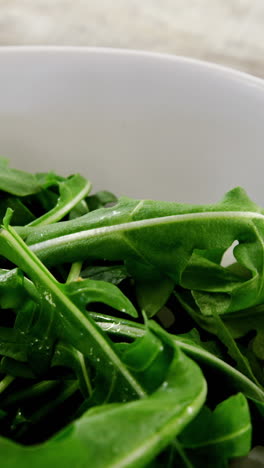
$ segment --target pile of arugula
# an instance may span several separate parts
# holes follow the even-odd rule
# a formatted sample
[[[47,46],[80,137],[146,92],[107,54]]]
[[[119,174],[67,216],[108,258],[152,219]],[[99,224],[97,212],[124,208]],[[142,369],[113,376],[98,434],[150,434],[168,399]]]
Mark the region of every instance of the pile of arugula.
[[[227,467],[231,459],[248,454],[252,446],[263,443],[264,386],[264,211],[251,201],[241,187],[232,190],[217,204],[202,206],[114,197],[110,192],[100,192],[90,195],[91,183],[79,175],[61,177],[53,173],[30,174],[10,168],[4,159],[0,163],[0,351],[0,464],[6,468],[49,467],[80,468],[86,466],[97,468],[146,467]],[[222,266],[223,254],[236,242],[233,265]]]

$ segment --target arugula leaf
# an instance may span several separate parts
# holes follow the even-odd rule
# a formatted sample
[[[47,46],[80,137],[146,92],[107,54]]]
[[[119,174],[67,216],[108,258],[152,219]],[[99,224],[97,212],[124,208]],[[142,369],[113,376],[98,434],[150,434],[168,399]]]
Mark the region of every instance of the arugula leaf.
[[[175,295],[191,316],[201,327],[217,335],[227,348],[229,354],[235,361],[237,363],[238,369],[256,383],[263,385],[263,377],[260,372],[258,363],[254,361],[252,356],[249,360],[249,352],[242,352],[241,348],[234,339],[236,335],[236,326],[240,331],[246,329],[248,332],[248,324],[254,323],[255,328],[258,323],[258,321],[250,318],[246,313],[223,314],[219,316],[216,314],[213,308],[215,304],[211,304],[209,299],[206,305],[207,309],[211,305],[210,310],[211,314],[207,316],[200,315],[195,303],[192,303],[190,296],[182,291],[176,291]],[[196,292],[193,295],[198,303],[200,303],[200,293]],[[260,327],[257,332],[261,334],[262,327]],[[240,322],[234,317],[240,317]],[[234,330],[231,324],[235,324],[235,328]],[[241,337],[241,332],[237,335]],[[202,300],[204,300],[204,296],[202,295]],[[253,341],[254,344],[256,337]]]
[[[200,337],[199,331],[194,328],[187,333],[183,333],[179,335],[177,335],[179,339],[180,339],[182,343],[194,343],[201,348],[204,349],[217,357],[221,359],[223,358],[223,353],[219,346],[219,345],[216,341],[210,340],[212,341],[202,341]]]
[[[24,364],[24,363],[17,360],[6,357],[3,357],[1,361],[0,366],[0,370],[1,372],[9,375],[15,377],[20,377],[28,379],[34,379],[36,376],[33,372],[28,365]]]
[[[119,391],[123,394],[123,399],[130,399],[136,396],[142,397],[146,395],[144,390],[120,360],[113,348],[110,342],[97,326],[89,315],[83,313],[70,299],[64,292],[63,288],[28,247],[9,224],[10,214],[9,212],[4,220],[5,224],[0,233],[0,253],[4,253],[7,258],[15,263],[30,276],[35,283],[38,290],[42,298],[43,311],[42,318],[45,322],[44,328],[40,321],[37,325],[37,340],[40,332],[44,330],[44,335],[43,339],[45,339],[45,330],[52,326],[55,334],[61,339],[68,342],[91,360],[95,359],[95,355],[91,350],[95,348],[97,350],[96,359],[101,359],[108,362],[108,368],[103,367],[102,377],[107,387],[110,386],[113,379],[118,378],[120,381]],[[50,346],[47,354],[42,348],[41,351],[41,360],[45,369],[50,359]],[[34,370],[37,370],[37,364],[39,361],[39,353],[36,354],[32,353],[31,360],[35,361]],[[33,345],[30,350],[34,351]]]
[[[117,202],[117,197],[112,193],[108,191],[101,191],[89,196],[87,199],[87,203],[90,211],[92,211],[103,207],[108,204],[112,204]]]
[[[173,348],[153,333],[153,323],[150,322],[146,324],[147,328],[143,336],[136,339],[132,344],[122,343],[119,347],[122,345],[121,353],[122,361],[126,364],[128,368],[132,370],[137,377],[138,381],[144,386],[148,393],[151,393],[166,380],[166,374],[168,366],[171,362],[173,357]]]
[[[12,220],[15,225],[20,225],[22,226],[33,221],[36,218],[30,210],[20,198],[13,196],[3,196],[1,193],[0,206],[0,219],[2,224],[2,222],[5,214],[7,210],[7,208],[11,208],[14,212]]]
[[[123,293],[118,288],[118,287],[105,281],[98,281],[90,279],[77,281],[66,284],[62,287],[66,295],[77,305],[82,308],[92,302],[101,302],[110,306],[121,312],[125,313],[134,317],[139,316],[133,305]]]
[[[237,361],[238,369],[250,378],[256,383],[258,382],[253,373],[246,357],[243,355],[234,339],[232,337],[228,330],[219,316],[212,309],[212,313],[215,319],[216,324],[217,328],[217,335],[221,341],[225,344],[231,357]]]
[[[261,305],[245,310],[240,311],[229,316],[229,313],[225,318],[225,326],[227,327],[233,338],[237,339],[242,337],[251,331],[255,331],[255,335],[252,340],[252,349],[255,354],[259,359],[264,360],[264,308],[262,303]]]
[[[241,281],[241,277],[236,275],[229,269],[223,267],[208,259],[201,256],[194,252],[192,255],[188,264],[182,275],[181,286],[187,289],[194,290],[216,292],[227,293],[232,292],[235,286],[240,286]]]
[[[70,220],[75,219],[88,213],[89,211],[89,209],[87,203],[85,199],[83,199],[75,205],[73,209],[69,212],[69,218]]]
[[[194,339],[183,334],[184,335],[170,335],[175,342],[186,354],[199,363],[205,363],[213,369],[215,369],[227,377],[227,379],[235,390],[244,393],[248,398],[253,399],[261,403],[264,403],[264,390],[250,379],[217,355],[208,350],[204,344],[197,343],[197,337]],[[144,335],[144,326],[138,323],[132,322],[129,320],[116,318],[97,313],[93,313],[91,314],[101,328],[109,334],[125,336],[132,338],[140,337]]]
[[[118,285],[120,282],[129,277],[129,275],[124,265],[112,265],[110,266],[89,266],[82,270],[80,274],[82,278],[89,278],[95,280],[99,280],[106,281],[113,284]]]
[[[178,285],[187,281],[183,275],[191,260],[193,252],[197,250],[224,251],[236,240],[240,242],[234,249],[234,254],[240,264],[250,272],[250,279],[244,279],[230,273],[228,268],[226,274],[218,265],[213,268],[224,275],[217,287],[219,292],[215,293],[215,285],[208,285],[207,291],[211,301],[218,313],[229,313],[259,304],[264,300],[264,293],[262,276],[263,266],[261,260],[263,255],[264,216],[259,207],[250,200],[242,189],[238,188],[227,193],[223,200],[215,205],[201,206],[183,205],[171,202],[140,201],[123,198],[112,208],[102,208],[94,211],[75,220],[48,226],[40,231],[22,227],[18,230],[37,255],[49,265],[60,262],[63,257],[65,261],[73,261],[96,257],[111,260],[124,260],[128,269],[132,266],[133,274],[142,274],[150,280],[161,275],[168,276]],[[219,293],[228,295],[226,301],[219,301]],[[200,256],[204,264],[206,259]]]
[[[200,370],[191,360],[184,355],[175,347],[174,357],[167,374],[166,381],[150,396],[144,399],[122,404],[118,403],[109,405],[104,405],[90,410],[74,423],[65,429],[54,438],[45,444],[29,448],[20,446],[4,439],[0,439],[0,461],[5,460],[5,467],[10,468],[17,467],[18,462],[21,468],[34,464],[40,467],[63,462],[65,468],[77,465],[81,459],[83,464],[92,465],[96,468],[135,466],[144,466],[171,441],[188,423],[197,413],[203,404],[206,392],[206,386]],[[164,337],[155,326],[155,333]]]
[[[79,381],[80,388],[85,398],[92,394],[92,388],[87,364],[83,355],[76,349],[72,346],[68,344],[61,342],[57,344],[56,349],[53,356],[51,366],[63,366],[71,368],[74,370]]]
[[[22,335],[20,331],[12,328],[2,327],[0,329],[0,355],[5,356],[12,358],[21,362],[27,362],[28,350],[28,342],[24,335]]]
[[[174,283],[170,278],[163,277],[150,281],[136,281],[136,289],[137,299],[140,307],[142,311],[146,313],[148,317],[153,317],[156,313],[160,311],[167,301],[171,294],[174,288]]]
[[[207,466],[226,467],[231,458],[249,453],[251,443],[251,423],[253,427],[253,444],[260,444],[257,428],[261,426],[264,415],[263,363],[264,245],[264,210],[251,201],[241,187],[231,190],[216,204],[200,206],[124,198],[118,199],[107,191],[89,195],[90,182],[78,175],[65,178],[51,172],[33,175],[10,169],[5,161],[0,161],[0,217],[3,221],[0,237],[0,414],[1,421],[0,458],[5,466],[54,466],[61,462],[68,466],[90,465],[100,468],[128,466],[171,468],[175,465],[196,468]],[[235,264],[226,266],[226,258],[232,248]],[[164,323],[166,310],[171,314],[171,323]],[[213,384],[217,379],[222,385],[214,392]],[[155,321],[160,321],[171,333],[165,332]],[[15,212],[12,220],[16,228],[10,226],[12,212],[11,207]],[[206,400],[206,378],[210,387]],[[123,313],[130,315],[130,320],[124,318]]]
[[[52,391],[57,388],[60,387],[61,383],[59,380],[43,380],[43,381],[36,383],[17,389],[5,396],[1,401],[1,406],[7,410],[11,407],[18,406],[22,406],[26,402],[33,400],[35,405],[39,406],[40,402],[43,398],[43,396],[47,395],[49,400],[51,399]]]
[[[22,305],[26,298],[27,294],[24,288],[24,278],[22,272],[16,268],[12,270],[0,269],[0,307],[3,309],[15,308]]]
[[[24,197],[24,196],[36,193],[40,190],[40,187],[36,176],[27,172],[21,171],[16,169],[12,169],[8,167],[8,160],[0,157],[0,190],[1,190],[10,194],[19,196]]]
[[[251,444],[251,427],[249,410],[247,402],[244,396],[240,393],[227,399],[219,404],[213,412],[205,406],[196,417],[182,432],[179,437],[179,441],[190,457],[197,468],[204,466],[205,459],[209,466],[215,466],[222,467],[227,466],[226,463],[231,458],[239,457],[245,455],[249,452]]]
[[[75,175],[70,177],[64,181],[59,182],[59,187],[60,195],[57,202],[56,206],[42,216],[32,221],[29,226],[41,226],[53,223],[58,221],[64,217],[67,214],[88,194],[91,189],[91,183],[84,178],[79,175]]]

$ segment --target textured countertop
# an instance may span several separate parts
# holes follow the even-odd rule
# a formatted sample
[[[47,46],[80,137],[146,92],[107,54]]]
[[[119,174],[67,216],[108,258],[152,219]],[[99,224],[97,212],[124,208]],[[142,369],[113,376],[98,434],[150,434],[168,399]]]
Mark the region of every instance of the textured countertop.
[[[0,45],[80,45],[114,47],[141,49],[195,57],[228,65],[264,78],[264,0],[96,0],[32,0],[0,0]]]

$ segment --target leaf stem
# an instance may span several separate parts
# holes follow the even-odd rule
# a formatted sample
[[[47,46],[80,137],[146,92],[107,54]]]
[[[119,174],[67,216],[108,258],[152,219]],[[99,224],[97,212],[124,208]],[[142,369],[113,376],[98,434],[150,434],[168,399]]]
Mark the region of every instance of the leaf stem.
[[[62,404],[66,400],[72,396],[79,388],[79,383],[76,381],[72,382],[66,382],[65,387],[59,395],[54,399],[43,406],[38,410],[30,416],[30,423],[34,425],[40,422],[44,418],[50,414],[55,408]],[[28,424],[22,426],[18,433],[16,435],[17,440],[24,436],[28,429]]]
[[[31,386],[21,390],[15,391],[5,397],[1,403],[2,408],[6,408],[18,402],[20,403],[29,399],[32,399],[36,397],[41,396],[47,392],[55,388],[59,385],[59,382],[55,380],[51,380],[49,381],[45,381],[39,382]]]
[[[250,366],[247,360],[243,355],[239,349],[236,343],[228,329],[226,327],[221,318],[214,309],[212,306],[212,315],[214,318],[216,324],[217,334],[218,338],[222,341],[227,348],[230,356],[237,362],[238,369],[249,378],[256,384],[260,386],[260,384],[254,375]]]
[[[74,262],[71,266],[66,282],[67,284],[71,282],[75,281],[79,278],[82,267],[83,262],[79,261],[78,262]]]
[[[32,281],[31,282],[28,278],[24,277],[24,286],[27,292],[35,302],[39,302],[40,301],[40,297],[38,292],[35,286]]]
[[[172,446],[176,449],[183,461],[186,468],[194,468],[194,466],[188,459],[183,448],[177,438],[172,442]]]
[[[0,380],[0,394],[14,381],[15,377],[8,375],[7,374],[1,382]]]
[[[78,358],[81,366],[82,372],[83,377],[86,385],[87,391],[89,396],[91,396],[93,390],[92,387],[88,372],[84,357],[82,353],[80,353],[77,349],[76,353],[77,351]]]
[[[33,424],[38,422],[45,417],[50,413],[58,406],[63,403],[66,399],[70,398],[79,388],[79,382],[77,381],[73,381],[75,382],[70,382],[65,384],[65,388],[63,390],[54,400],[50,401],[42,407],[32,415],[31,415],[30,419]]]
[[[42,226],[57,222],[70,212],[80,201],[87,196],[91,189],[91,185],[90,181],[85,181],[79,191],[72,196],[67,202],[61,203],[61,199],[62,195],[60,194],[57,204],[54,208],[47,212],[42,216],[32,221],[32,222],[27,225],[31,227]],[[67,184],[72,185],[74,177],[78,179],[78,176],[74,176],[72,180],[66,180],[66,182],[62,182],[61,185],[67,187]]]

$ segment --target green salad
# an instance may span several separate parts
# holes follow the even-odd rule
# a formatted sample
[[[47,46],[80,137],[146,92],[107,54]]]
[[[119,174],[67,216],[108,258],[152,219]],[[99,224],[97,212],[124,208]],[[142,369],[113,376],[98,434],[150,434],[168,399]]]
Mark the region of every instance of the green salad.
[[[254,203],[241,187],[231,190],[217,204],[197,205],[117,197],[106,191],[91,193],[91,183],[79,174],[63,178],[53,172],[32,174],[9,168],[8,162],[2,158],[0,165],[0,463],[4,468],[56,468],[112,468],[133,467],[162,468],[183,467],[192,468],[227,467],[232,459],[247,455],[252,447],[263,444],[264,390],[264,210]],[[232,264],[224,267],[223,256],[234,243]]]

